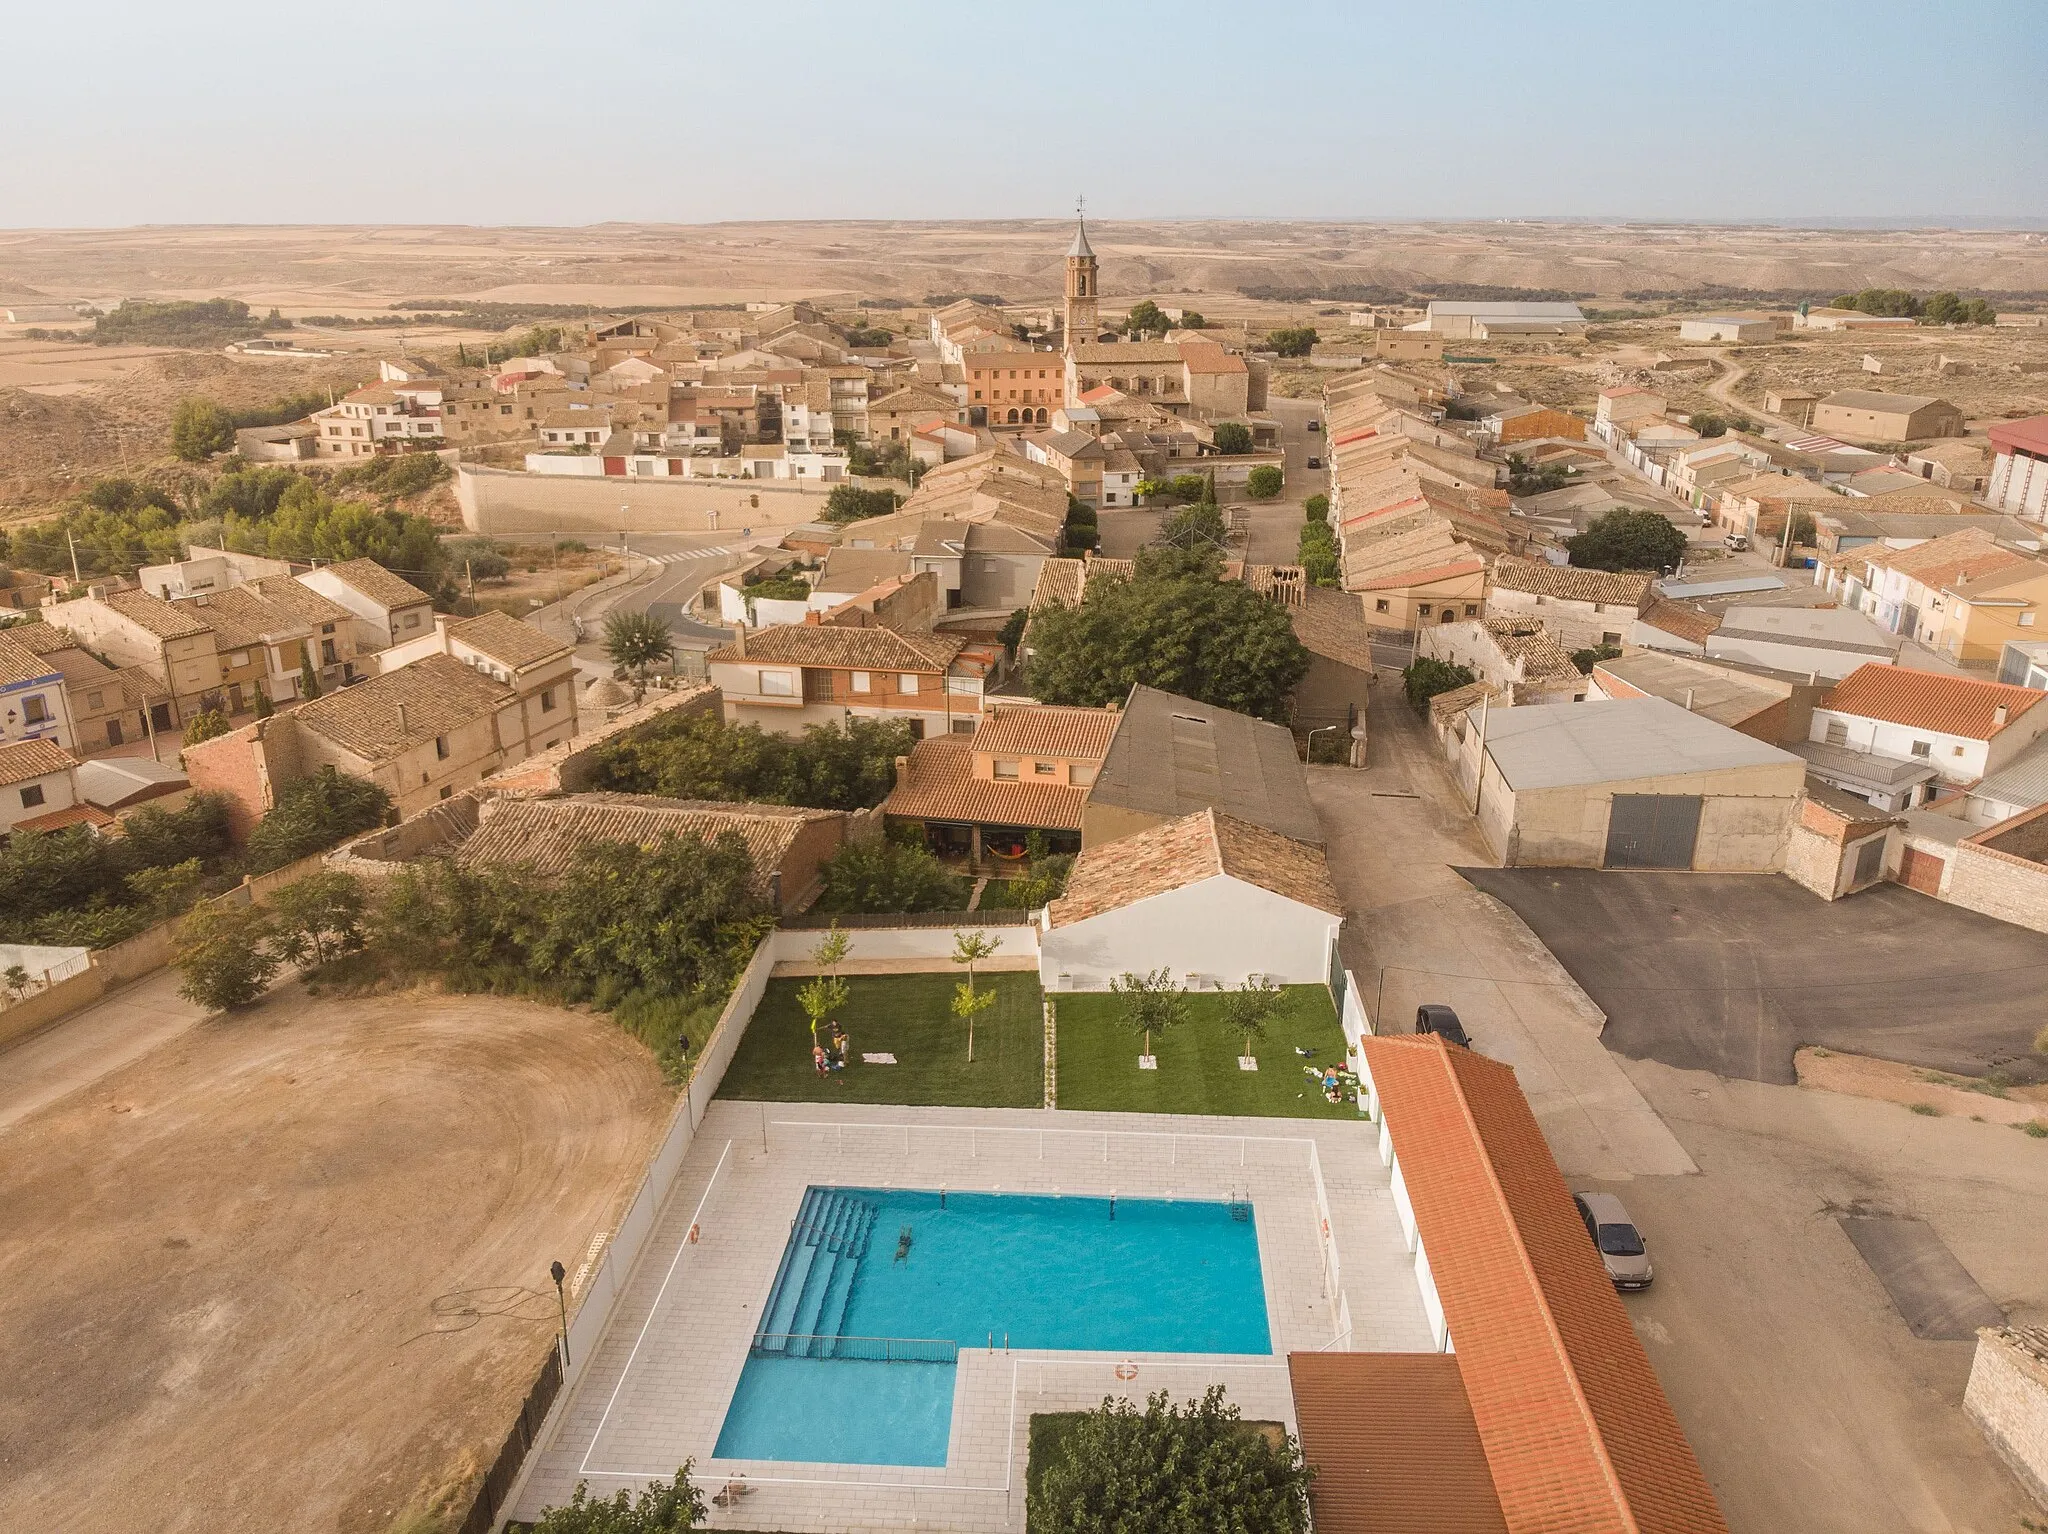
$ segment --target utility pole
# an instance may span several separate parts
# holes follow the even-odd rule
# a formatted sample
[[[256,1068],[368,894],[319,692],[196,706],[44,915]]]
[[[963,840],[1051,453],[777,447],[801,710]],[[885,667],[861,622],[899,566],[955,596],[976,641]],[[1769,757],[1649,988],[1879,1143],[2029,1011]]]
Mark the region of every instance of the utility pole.
[[[82,579],[75,547],[75,540],[68,529],[66,533],[67,542],[75,583]]]

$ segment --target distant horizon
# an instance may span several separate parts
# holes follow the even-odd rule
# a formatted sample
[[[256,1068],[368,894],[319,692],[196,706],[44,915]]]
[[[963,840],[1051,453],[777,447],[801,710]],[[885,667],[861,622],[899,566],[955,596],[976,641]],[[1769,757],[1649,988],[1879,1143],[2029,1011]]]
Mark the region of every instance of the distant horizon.
[[[78,0],[11,16],[9,89],[0,100],[0,220],[8,230],[313,226],[585,227],[600,223],[991,219],[1032,207],[1057,218],[1082,190],[1103,215],[1162,220],[1161,209],[1232,206],[1234,221],[1389,222],[1384,212],[1290,214],[1304,205],[1406,210],[1394,222],[1560,221],[1881,228],[2048,228],[2048,124],[2036,83],[2048,75],[2048,29],[2029,0],[1957,0],[1934,10],[1907,0],[1725,0],[1704,28],[1690,11],[1593,0],[1539,10],[1506,0],[1467,0],[1447,27],[1385,0],[1269,0],[1254,13],[1212,0],[1172,8],[1043,0],[1024,17],[968,18],[943,0],[787,0],[773,12],[616,0],[598,16],[544,0],[466,0],[384,25],[337,26],[318,9],[226,0],[170,8],[140,0]]]

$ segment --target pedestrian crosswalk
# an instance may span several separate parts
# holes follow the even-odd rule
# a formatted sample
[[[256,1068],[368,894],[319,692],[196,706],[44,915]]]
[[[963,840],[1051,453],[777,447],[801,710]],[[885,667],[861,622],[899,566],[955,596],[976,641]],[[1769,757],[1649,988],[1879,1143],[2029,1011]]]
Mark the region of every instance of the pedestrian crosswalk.
[[[604,552],[612,554],[628,553],[665,565],[692,563],[710,559],[724,559],[745,552],[745,547],[721,544],[704,547],[656,554],[617,546],[604,546]]]

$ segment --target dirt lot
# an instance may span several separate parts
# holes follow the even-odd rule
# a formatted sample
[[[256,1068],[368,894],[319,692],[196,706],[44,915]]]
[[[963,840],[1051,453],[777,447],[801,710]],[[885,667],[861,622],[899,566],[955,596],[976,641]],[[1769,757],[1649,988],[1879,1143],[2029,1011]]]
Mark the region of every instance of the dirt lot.
[[[0,1397],[0,1524],[45,1530],[380,1531],[492,1457],[555,1330],[548,1261],[577,1270],[595,1234],[614,1225],[673,1104],[649,1055],[617,1029],[587,1016],[501,999],[419,997],[313,1001],[293,984],[243,1016],[212,1020],[0,1137],[0,1336],[7,1337],[9,1388]]]

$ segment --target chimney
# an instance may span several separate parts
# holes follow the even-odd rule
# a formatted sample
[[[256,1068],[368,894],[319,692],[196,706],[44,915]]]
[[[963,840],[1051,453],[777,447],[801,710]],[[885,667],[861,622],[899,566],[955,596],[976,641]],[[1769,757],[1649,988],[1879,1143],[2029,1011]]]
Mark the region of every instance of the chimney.
[[[734,650],[737,656],[742,659],[746,658],[746,647],[747,625],[743,620],[735,624]]]
[[[407,731],[408,723],[407,706],[403,703],[397,703],[396,708],[397,719],[399,731],[402,737]]]
[[[906,789],[910,782],[910,762],[908,756],[899,756],[894,759],[895,784],[898,789]]]
[[[2006,705],[2000,704],[1994,707],[1992,719],[1994,727],[2004,727],[2008,722],[2008,709]]]
[[[1692,712],[1694,705],[1695,690],[1692,688],[1687,688],[1685,693],[1684,706],[1687,712]]]
[[[823,616],[818,610],[812,609],[806,611],[804,619],[806,626],[822,626]]]

